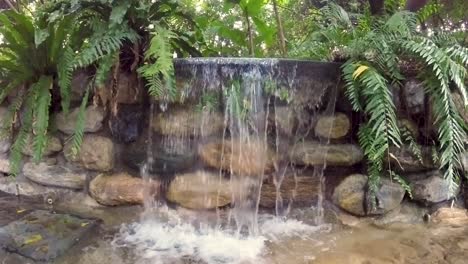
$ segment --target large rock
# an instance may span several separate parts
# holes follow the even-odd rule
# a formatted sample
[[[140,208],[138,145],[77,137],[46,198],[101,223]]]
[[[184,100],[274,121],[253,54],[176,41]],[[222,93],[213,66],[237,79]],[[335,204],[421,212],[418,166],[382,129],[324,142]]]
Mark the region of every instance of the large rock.
[[[284,106],[275,106],[274,110],[275,114],[274,115],[270,115],[271,123],[272,121],[275,125],[276,129],[281,133],[288,136],[292,136],[294,132],[295,122],[295,115],[292,107]],[[274,116],[273,118],[271,117]]]
[[[9,174],[11,171],[10,162],[9,157],[4,154],[0,154],[0,173]]]
[[[405,102],[406,108],[410,114],[423,114],[425,109],[424,104],[425,97],[424,86],[421,81],[414,79],[410,79],[406,81],[402,92],[403,98],[403,102]]]
[[[324,138],[337,139],[342,138],[348,134],[350,130],[351,124],[350,120],[349,120],[348,116],[342,113],[337,113],[332,116],[320,116],[315,127],[315,134],[320,137]]]
[[[81,102],[91,79],[92,75],[88,73],[86,69],[80,69],[76,71],[75,71],[73,75],[71,86],[71,94],[70,98],[72,102]]]
[[[291,161],[300,165],[309,165],[313,166],[326,164],[332,166],[351,166],[362,161],[364,155],[361,149],[357,146],[352,144],[328,145],[323,145],[317,142],[312,142],[306,141],[297,144],[291,149],[290,154]]]
[[[238,175],[251,176],[260,176],[266,173],[272,172],[274,169],[274,155],[262,141],[254,140],[247,142],[234,138],[235,139],[211,142],[200,147],[199,154],[202,160],[208,165],[215,168],[226,170]]]
[[[157,190],[157,183],[145,182],[142,178],[133,177],[125,173],[119,173],[121,174],[109,175],[100,174],[90,182],[89,191],[91,196],[99,203],[103,205],[112,206],[132,204],[143,204],[145,199],[145,194],[154,194]]]
[[[280,184],[279,193],[277,191],[278,183],[273,180],[272,179],[262,184],[260,199],[260,206],[266,208],[275,208],[277,199],[278,197],[278,202],[285,206],[290,205],[296,207],[300,206],[303,207],[310,207],[317,199],[320,186],[320,180],[316,177],[304,175],[300,175],[296,176],[287,174]]]
[[[413,151],[409,145],[405,145],[400,148],[394,147],[390,147],[391,158],[390,159],[390,163],[395,170],[402,172],[418,172],[431,170],[436,169],[438,165],[434,163],[432,156],[432,148],[428,146],[420,146],[421,153],[421,157],[417,157],[416,153]]]
[[[86,179],[87,175],[85,171],[76,168],[63,166],[59,165],[48,165],[47,163],[43,162],[36,164],[32,162],[29,162],[24,165],[23,171],[24,176],[31,180],[35,182],[46,186],[59,187],[79,190],[85,188]]]
[[[459,187],[456,187],[454,193],[450,193],[450,182],[444,179],[444,178],[440,171],[432,171],[430,172],[406,175],[410,184],[411,190],[412,188],[413,199],[420,202],[431,204],[442,202],[453,198],[457,195],[459,191]]]
[[[46,148],[44,150],[43,155],[46,156],[53,154],[62,150],[63,147],[61,142],[60,139],[54,136],[50,136],[47,142]],[[23,155],[33,156],[34,154],[34,149],[33,145],[34,140],[34,136],[30,135],[27,138],[26,142],[25,147],[22,151]]]
[[[208,136],[222,132],[224,125],[224,116],[217,112],[203,111],[191,108],[174,107],[165,112],[160,113],[154,116],[152,123],[153,130],[161,135],[180,136]]]
[[[226,205],[231,203],[232,196],[230,184],[229,180],[219,175],[202,171],[179,175],[176,176],[169,186],[167,193],[167,199],[172,202],[176,203],[186,208],[193,209],[211,209]]]
[[[105,112],[100,107],[88,106],[85,111],[85,119],[84,132],[97,132],[102,128],[103,124],[102,124],[105,116]],[[57,114],[55,118],[55,125],[57,129],[66,134],[72,134],[75,132],[77,119],[79,114],[79,108],[75,108],[67,116],[62,112]]]
[[[69,161],[78,163],[84,167],[91,170],[104,171],[104,172],[112,170],[114,165],[114,144],[109,138],[95,135],[85,135],[79,152],[77,155],[73,155],[72,150],[72,142],[70,142],[65,145],[64,152],[65,156]]]
[[[433,223],[453,226],[460,227],[466,227],[468,224],[468,211],[465,209],[456,208],[452,208],[442,207],[444,208],[440,208],[435,212],[431,215],[431,220]]]
[[[376,193],[377,203],[377,207],[375,211],[370,211],[364,206],[370,199],[370,193],[366,191],[366,188],[368,177],[361,174],[354,174],[345,178],[335,189],[332,196],[333,203],[349,213],[360,216],[384,214],[398,207],[404,197],[405,191],[400,185],[385,178],[381,180],[381,185]]]
[[[142,86],[138,79],[138,75],[134,72],[133,74],[121,71],[119,74],[115,98],[116,103],[127,104],[133,104],[141,102],[145,94]]]
[[[143,108],[139,105],[128,105],[122,104],[118,106],[117,113],[111,113],[109,120],[109,127],[113,138],[117,140],[118,142],[129,143],[137,140],[142,131],[143,121]]]

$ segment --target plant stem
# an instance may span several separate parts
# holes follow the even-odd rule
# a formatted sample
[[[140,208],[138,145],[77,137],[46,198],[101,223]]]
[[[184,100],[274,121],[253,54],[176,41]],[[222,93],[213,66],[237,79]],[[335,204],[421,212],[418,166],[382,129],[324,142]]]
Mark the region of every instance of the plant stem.
[[[250,21],[249,16],[247,10],[244,10],[244,15],[246,20],[247,26],[249,45],[249,54],[250,56],[254,56],[254,50],[253,35]]]
[[[284,57],[287,55],[286,45],[283,27],[282,22],[280,15],[278,11],[278,7],[277,2],[276,0],[272,0],[274,11],[277,23],[279,36],[281,52]]]

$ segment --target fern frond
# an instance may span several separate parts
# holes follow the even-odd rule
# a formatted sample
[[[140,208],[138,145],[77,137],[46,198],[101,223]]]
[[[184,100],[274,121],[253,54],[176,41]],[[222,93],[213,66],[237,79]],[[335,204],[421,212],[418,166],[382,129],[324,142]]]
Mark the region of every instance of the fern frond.
[[[73,74],[74,52],[68,44],[63,50],[61,59],[59,61],[57,67],[58,79],[57,81],[60,88],[60,92],[61,100],[62,111],[67,115],[69,110],[70,104],[71,85]]]
[[[51,101],[51,95],[50,91],[52,87],[53,83],[52,77],[48,76],[42,76],[38,82],[35,89],[37,89],[37,99],[35,103],[33,112],[34,116],[33,130],[35,135],[33,145],[33,157],[36,162],[40,161],[48,142],[48,135],[47,135],[49,123],[49,109]]]
[[[86,114],[86,108],[88,101],[90,91],[92,87],[92,82],[89,83],[81,103],[77,117],[75,130],[73,135],[72,138],[71,153],[73,157],[75,157],[79,154],[83,140],[84,136],[85,125],[86,117],[85,112]]]
[[[114,52],[116,53],[109,54],[105,56],[98,61],[98,67],[95,74],[95,83],[98,88],[103,86],[107,79],[113,65],[116,60],[118,60],[118,52]]]
[[[403,188],[408,194],[411,200],[412,199],[413,199],[412,191],[410,186],[406,180],[402,177],[394,172],[395,171],[389,170],[388,172],[391,178],[400,184]]]

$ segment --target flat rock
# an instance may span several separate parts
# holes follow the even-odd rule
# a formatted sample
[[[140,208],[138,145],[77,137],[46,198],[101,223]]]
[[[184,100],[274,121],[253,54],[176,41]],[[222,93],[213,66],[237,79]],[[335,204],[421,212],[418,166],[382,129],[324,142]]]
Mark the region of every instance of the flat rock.
[[[20,176],[18,178],[14,178],[10,176],[11,177],[0,177],[0,191],[10,194],[14,195],[29,196],[42,196],[50,192],[51,190],[44,186],[35,183],[31,181]]]
[[[51,213],[50,211],[37,210],[28,214],[20,219],[0,228],[0,245],[10,252],[14,252],[36,261],[44,261],[48,263],[55,258],[63,254],[81,238],[90,232],[97,223],[95,220],[79,218],[71,215]]]
[[[106,172],[112,170],[114,165],[114,145],[111,139],[105,137],[94,135],[85,135],[79,152],[77,155],[73,155],[71,141],[65,145],[64,152],[65,156],[68,161],[77,163],[87,169]]]
[[[424,173],[406,175],[411,188],[414,200],[428,204],[433,204],[445,201],[453,198],[457,195],[459,191],[459,187],[456,187],[455,193],[450,193],[450,183],[445,179],[440,171],[432,171]]]
[[[270,149],[264,144],[266,143],[256,140],[251,140],[248,142],[234,138],[229,140],[211,142],[200,147],[199,152],[200,157],[208,166],[228,171],[238,175],[251,176],[257,176],[257,177],[274,170],[274,155]]]
[[[333,203],[349,213],[360,216],[384,214],[398,207],[403,199],[405,191],[400,185],[385,178],[381,180],[381,185],[376,193],[376,197],[378,201],[378,208],[373,211],[368,211],[363,205],[370,199],[365,195],[368,195],[365,189],[367,184],[368,178],[366,175],[358,174],[354,174],[345,178],[335,189],[332,196]]]
[[[89,191],[91,196],[100,204],[109,206],[113,206],[133,204],[144,204],[145,193],[152,194],[157,191],[157,184],[154,182],[146,182],[141,178],[134,177],[125,173],[119,173],[121,174],[108,175],[100,174],[90,182]]]
[[[29,162],[24,165],[23,169],[23,173],[25,177],[37,183],[47,186],[66,188],[79,190],[84,188],[86,181],[87,173],[82,170],[70,167],[59,165],[48,165],[47,163],[43,162],[36,164],[32,162]]]
[[[155,115],[152,122],[152,126],[154,131],[161,135],[182,136],[209,136],[221,132],[224,128],[224,116],[217,112],[203,111],[191,108],[174,107],[165,112],[160,113]]]
[[[85,109],[85,119],[84,132],[95,132],[99,131],[102,127],[105,114],[104,110],[98,107],[90,106]],[[57,114],[55,117],[55,125],[57,129],[64,133],[69,135],[74,133],[76,128],[76,123],[79,113],[79,108],[74,108],[67,116],[62,112]]]
[[[320,186],[320,180],[316,177],[304,175],[300,175],[296,176],[292,175],[286,175],[280,184],[272,179],[262,184],[260,199],[260,206],[266,208],[276,208],[277,197],[279,204],[286,208],[289,204],[294,207],[310,207],[317,199]],[[279,184],[280,188],[277,188]]]
[[[59,138],[54,136],[50,136],[47,142],[46,148],[44,150],[43,155],[46,156],[56,153],[62,150],[63,147],[61,142]],[[25,147],[22,151],[23,155],[33,156],[34,154],[34,150],[33,146],[34,138],[31,134],[27,138],[26,142]]]
[[[440,224],[444,224],[452,226],[464,226],[468,225],[468,211],[465,209],[458,208],[454,208],[442,207],[444,208],[440,208],[435,212],[431,215],[431,220],[433,223]]]
[[[323,145],[317,142],[306,141],[297,144],[291,149],[290,154],[291,161],[296,164],[303,165],[309,165],[313,166],[326,164],[332,166],[352,166],[362,161],[364,156],[363,152],[357,145],[349,144],[337,144]]]
[[[315,127],[315,134],[320,137],[324,138],[337,139],[343,138],[345,136],[349,133],[351,127],[351,123],[347,115],[341,113],[337,113],[332,116],[320,116]]]
[[[232,198],[232,194],[229,180],[219,175],[203,171],[196,171],[198,172],[177,175],[170,184],[166,196],[169,201],[176,203],[186,208],[193,209],[211,209],[227,205],[227,204],[231,203]]]

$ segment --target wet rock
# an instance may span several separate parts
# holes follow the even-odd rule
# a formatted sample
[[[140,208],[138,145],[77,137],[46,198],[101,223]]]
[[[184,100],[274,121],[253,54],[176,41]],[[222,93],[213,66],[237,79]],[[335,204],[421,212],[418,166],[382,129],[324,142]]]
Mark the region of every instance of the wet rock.
[[[5,135],[1,137],[0,138],[0,155],[9,151],[12,143],[11,144],[11,139],[10,135]],[[1,127],[3,123],[6,115],[7,115],[8,109],[5,107],[0,107],[0,125]]]
[[[393,169],[402,172],[417,172],[426,171],[430,170],[437,169],[437,164],[434,163],[432,156],[432,148],[428,146],[420,146],[421,153],[421,157],[419,159],[409,145],[405,145],[400,148],[390,147],[390,151],[391,155],[390,163]]]
[[[326,164],[332,166],[351,166],[362,161],[364,155],[362,151],[358,146],[351,144],[323,145],[317,142],[305,141],[297,144],[291,149],[290,154],[291,161],[296,164],[303,165],[311,165],[313,166]]]
[[[46,211],[38,210],[30,213],[20,219],[0,228],[0,243],[8,252],[16,252],[23,256],[36,261],[42,261],[49,263],[55,258],[64,253],[80,239],[91,231],[93,227],[98,223],[95,220],[79,218],[75,216],[63,214],[58,214]]]
[[[414,200],[428,204],[433,204],[445,201],[453,198],[459,193],[459,189],[457,186],[454,193],[450,193],[450,182],[444,179],[443,174],[439,171],[432,171],[430,172],[406,175],[411,188]]]
[[[256,140],[251,140],[248,142],[244,142],[239,139],[230,139],[232,140],[217,141],[206,144],[200,147],[199,154],[202,160],[211,167],[226,170],[238,175],[249,176],[261,176],[274,170],[274,155],[263,142]]]
[[[48,188],[30,181],[21,176],[16,177],[18,178],[8,177],[0,177],[0,191],[10,194],[14,195],[29,196],[41,196],[50,192],[51,190]]]
[[[85,111],[85,119],[84,132],[95,132],[99,131],[102,127],[102,123],[105,116],[105,112],[100,107],[88,106]],[[55,125],[57,129],[66,134],[74,134],[76,127],[76,123],[79,113],[79,108],[74,108],[67,116],[62,112],[57,114],[55,118]]]
[[[370,197],[366,197],[371,194],[365,191],[368,179],[367,176],[360,174],[354,174],[345,178],[335,189],[332,196],[332,202],[344,210],[355,215],[364,216],[369,214],[374,215],[384,214],[398,207],[403,199],[405,192],[403,188],[399,184],[392,182],[386,178],[381,180],[381,185],[376,195],[377,201],[377,206],[376,210],[370,212],[363,206]]]
[[[342,113],[337,113],[332,116],[320,116],[315,127],[315,134],[318,136],[323,138],[338,139],[342,138],[348,134],[350,130],[351,124],[348,116]]]
[[[449,208],[445,207],[443,208],[439,208],[436,212],[431,215],[431,221],[434,223],[439,224],[443,224],[453,226],[464,226],[468,225],[468,212],[466,209],[454,208]]]
[[[106,172],[112,170],[114,165],[114,144],[109,138],[95,135],[85,135],[81,147],[80,151],[77,155],[73,155],[72,150],[72,142],[70,142],[65,145],[64,152],[65,156],[68,161],[75,162],[81,165],[87,169]]]
[[[300,175],[296,176],[292,175],[286,175],[280,184],[279,193],[279,201],[285,208],[289,205],[296,207],[308,207],[312,205],[314,200],[315,202],[318,196],[320,185],[320,180],[316,177],[304,175]],[[276,208],[277,192],[278,183],[271,179],[262,184],[260,200],[260,206],[266,208]]]
[[[119,106],[116,114],[111,114],[109,121],[109,127],[113,138],[120,142],[127,143],[134,142],[138,138],[142,131],[143,121],[143,114],[141,106],[137,105],[125,105],[123,104]]]
[[[230,183],[228,179],[226,179],[219,175],[203,171],[196,171],[198,172],[179,175],[176,176],[169,186],[167,193],[167,199],[172,202],[176,203],[186,208],[193,209],[211,209],[227,205],[231,202],[231,196],[232,198]]]
[[[452,94],[452,98],[457,109],[464,121],[468,124],[468,107],[467,109],[464,105],[463,98],[460,94],[459,92],[453,92]]]
[[[43,153],[44,156],[48,156],[57,152],[61,151],[63,147],[61,142],[60,139],[54,136],[50,136],[47,142],[47,145]],[[34,140],[34,136],[30,135],[29,135],[26,141],[25,147],[22,151],[23,155],[33,156],[34,154],[34,143],[33,145]]]
[[[418,204],[410,202],[404,202],[400,206],[377,218],[372,222],[376,225],[384,226],[389,224],[396,223],[415,224],[424,222],[424,217],[429,211],[427,207],[419,206]]]
[[[295,116],[292,107],[284,106],[276,106],[274,109],[275,113],[274,117],[272,121],[275,125],[279,132],[283,134],[288,136],[292,136],[294,131],[295,123]]]
[[[217,112],[202,111],[188,107],[186,108],[178,107],[174,107],[165,112],[155,115],[153,119],[152,126],[154,131],[161,135],[182,136],[209,136],[221,132],[224,128],[224,116]]]
[[[29,162],[24,165],[23,170],[24,176],[34,182],[47,186],[75,189],[79,190],[84,188],[86,181],[86,177],[87,175],[85,171],[76,168],[59,165],[48,165],[47,163],[43,162],[36,164],[33,162]]]
[[[415,114],[420,114],[424,113],[424,101],[425,97],[424,86],[422,82],[418,80],[414,79],[410,79],[406,81],[402,92],[403,98],[404,103],[405,101],[406,108],[410,114],[414,115]]]
[[[144,204],[145,192],[149,194],[154,193],[157,189],[157,185],[154,183],[145,182],[143,179],[135,177],[125,173],[119,173],[121,174],[109,175],[100,174],[90,182],[89,191],[91,196],[100,204],[109,206],[113,206],[133,204]]]

